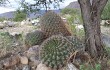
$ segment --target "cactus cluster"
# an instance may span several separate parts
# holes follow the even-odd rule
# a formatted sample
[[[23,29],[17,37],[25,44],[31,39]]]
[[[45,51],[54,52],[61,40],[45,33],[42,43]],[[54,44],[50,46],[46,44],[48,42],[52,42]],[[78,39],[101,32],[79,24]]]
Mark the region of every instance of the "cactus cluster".
[[[40,55],[43,63],[50,67],[54,69],[58,69],[64,66],[65,66],[67,59],[70,55],[73,51],[74,53],[74,47],[71,42],[67,41],[69,40],[64,37],[60,35],[54,35],[44,41],[41,45],[40,50]]]
[[[48,11],[41,17],[40,22],[41,30],[45,32],[46,37],[49,37],[53,35],[62,34],[64,36],[71,36],[71,33],[67,28],[65,24],[67,23],[64,23],[64,22],[59,15],[52,11]]]
[[[83,50],[84,51],[85,50],[85,46],[84,45],[81,41],[81,40],[77,38],[79,37],[74,36],[67,36],[66,38],[71,42],[72,42],[75,50]]]
[[[39,30],[35,30],[37,31],[33,31],[31,32],[26,34],[25,39],[25,44],[28,48],[29,47],[36,45],[40,45],[43,41],[45,36],[43,32]]]
[[[25,44],[30,47],[31,46],[36,45],[40,45],[40,50],[39,48],[40,54],[40,59],[41,59],[43,63],[52,68],[56,70],[57,70],[66,65],[67,61],[67,60],[70,56],[73,53],[77,50],[81,50],[82,48],[84,51],[84,46],[80,40],[76,37],[75,36],[71,36],[71,32],[67,29],[66,25],[63,21],[59,15],[52,11],[49,11],[41,17],[40,21],[41,31],[37,31],[29,33],[26,35]],[[47,40],[44,40],[45,39]]]

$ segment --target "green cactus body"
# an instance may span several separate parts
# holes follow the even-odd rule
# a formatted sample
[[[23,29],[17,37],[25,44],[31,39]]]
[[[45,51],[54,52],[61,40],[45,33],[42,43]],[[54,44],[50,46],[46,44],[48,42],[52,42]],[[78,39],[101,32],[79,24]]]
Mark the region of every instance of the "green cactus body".
[[[66,24],[67,23],[64,23],[60,16],[54,12],[53,11],[49,11],[43,15],[40,20],[41,30],[45,32],[47,38],[48,37],[49,37],[53,35],[62,34],[64,36],[71,36],[71,32],[67,29]]]
[[[52,68],[57,70],[62,67],[65,66],[67,59],[67,57],[68,59],[70,55],[73,51],[74,52],[73,46],[72,43],[69,42],[65,37],[58,35],[53,35],[53,36],[45,40],[41,45],[40,52],[41,58],[43,63]]]
[[[73,43],[75,51],[76,50],[82,51],[80,50],[84,51],[85,50],[85,46],[84,45],[81,41],[80,39],[79,39],[75,36],[67,36],[66,38],[71,42]]]
[[[28,47],[35,46],[33,45],[38,45],[42,43],[45,37],[44,33],[42,31],[38,30],[31,32],[26,34],[25,39],[25,45]]]

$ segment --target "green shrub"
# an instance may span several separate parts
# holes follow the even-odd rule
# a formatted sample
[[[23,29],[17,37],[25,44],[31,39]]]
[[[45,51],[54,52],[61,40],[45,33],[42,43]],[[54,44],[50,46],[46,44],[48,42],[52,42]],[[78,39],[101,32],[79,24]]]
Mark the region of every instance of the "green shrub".
[[[99,64],[95,64],[94,68],[93,66],[89,64],[87,65],[80,65],[80,70],[101,70],[101,65]]]
[[[20,21],[24,21],[22,20],[26,19],[27,14],[21,11],[16,11],[15,13],[15,17],[12,19],[17,22]]]
[[[80,10],[68,8],[65,8],[61,10],[61,12],[64,18],[65,17],[69,23],[70,24],[78,23],[81,24],[82,23],[82,19]]]
[[[108,1],[102,13],[101,18],[105,20],[110,20],[110,0],[108,0]]]
[[[3,17],[4,18],[0,18],[0,22],[2,22],[7,19]]]

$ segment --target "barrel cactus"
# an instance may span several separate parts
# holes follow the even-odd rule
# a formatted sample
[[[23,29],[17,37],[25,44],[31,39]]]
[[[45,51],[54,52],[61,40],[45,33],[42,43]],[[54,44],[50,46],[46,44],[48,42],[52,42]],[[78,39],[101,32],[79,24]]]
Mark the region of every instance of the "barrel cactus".
[[[46,13],[41,17],[40,22],[41,30],[45,32],[47,38],[48,37],[49,37],[53,35],[62,34],[64,36],[71,36],[71,32],[67,29],[66,23],[64,23],[64,22],[59,15],[52,11],[47,11],[47,13]]]
[[[82,51],[80,50],[84,51],[85,50],[85,46],[84,45],[80,39],[77,38],[79,37],[73,36],[67,36],[66,38],[71,42],[73,43],[75,51],[76,50],[79,50]]]
[[[27,47],[31,47],[32,46],[41,44],[43,41],[45,36],[43,32],[39,30],[35,30],[37,31],[33,31],[31,32],[26,34],[25,39],[25,44]]]
[[[64,37],[60,35],[54,35],[44,41],[41,45],[40,50],[40,55],[43,63],[48,66],[56,70],[57,70],[62,67],[66,65],[67,60],[70,56],[71,53],[74,52],[73,46],[74,47],[71,42],[70,42]]]

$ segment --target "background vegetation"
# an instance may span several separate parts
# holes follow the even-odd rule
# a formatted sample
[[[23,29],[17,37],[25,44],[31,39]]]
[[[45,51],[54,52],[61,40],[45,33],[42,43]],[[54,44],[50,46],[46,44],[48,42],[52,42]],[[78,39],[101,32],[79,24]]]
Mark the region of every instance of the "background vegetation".
[[[102,13],[101,18],[104,20],[109,20],[110,18],[110,0],[108,0],[108,1]]]
[[[15,12],[15,16],[13,20],[16,21],[24,21],[22,20],[26,19],[27,14],[22,11],[18,10]]]

